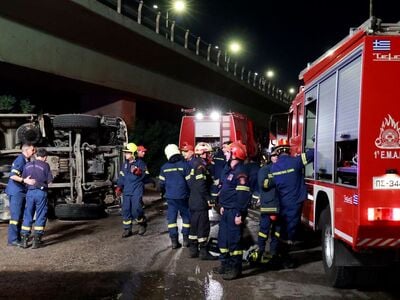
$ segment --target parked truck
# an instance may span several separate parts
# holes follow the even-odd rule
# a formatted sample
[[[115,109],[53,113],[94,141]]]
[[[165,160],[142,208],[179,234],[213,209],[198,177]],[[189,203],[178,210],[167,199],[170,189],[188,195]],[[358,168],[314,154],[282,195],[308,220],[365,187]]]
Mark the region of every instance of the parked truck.
[[[283,125],[281,116],[273,117],[275,136],[283,133],[281,128],[287,128],[287,134],[293,155],[297,155],[308,148],[315,148],[315,161],[305,167],[305,176],[308,189],[308,197],[304,203],[302,218],[303,223],[315,230],[321,230],[323,265],[330,283],[337,287],[347,286],[353,282],[358,267],[372,266],[394,266],[399,263],[400,231],[400,92],[399,86],[400,70],[400,22],[393,24],[386,24],[375,18],[371,18],[357,28],[351,30],[348,36],[300,73],[300,79],[305,82],[290,107],[289,114],[284,117],[287,126]]]
[[[113,204],[116,200],[113,190],[122,160],[122,148],[127,142],[127,130],[125,122],[120,118],[115,117],[74,114],[51,115],[47,114],[0,114],[0,220],[9,220],[9,205],[8,198],[4,191],[8,181],[12,162],[21,153],[20,146],[25,143],[31,143],[38,147],[43,147],[50,153],[47,160],[55,180],[49,185],[48,196],[49,204],[51,211],[56,217],[64,219],[87,219],[96,218],[104,214],[105,205]]]

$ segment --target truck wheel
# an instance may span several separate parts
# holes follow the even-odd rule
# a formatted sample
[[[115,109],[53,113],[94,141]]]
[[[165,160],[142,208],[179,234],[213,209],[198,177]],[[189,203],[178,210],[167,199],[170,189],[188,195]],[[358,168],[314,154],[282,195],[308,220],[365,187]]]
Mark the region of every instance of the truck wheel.
[[[334,287],[342,288],[347,287],[353,282],[353,269],[350,267],[341,266],[337,264],[337,259],[341,254],[339,249],[341,248],[336,246],[340,241],[334,239],[334,235],[332,231],[332,226],[330,210],[328,205],[322,213],[320,218],[321,222],[320,227],[322,230],[321,236],[322,252],[323,264],[325,272],[328,278],[329,283]]]
[[[95,129],[99,127],[99,118],[95,116],[80,114],[61,114],[63,115],[58,115],[54,117],[53,122],[53,126],[54,128],[65,129],[85,129],[83,128]]]
[[[106,216],[106,214],[103,206],[98,204],[59,204],[55,206],[54,212],[55,210],[55,215],[58,219],[67,220],[83,220],[98,219]]]

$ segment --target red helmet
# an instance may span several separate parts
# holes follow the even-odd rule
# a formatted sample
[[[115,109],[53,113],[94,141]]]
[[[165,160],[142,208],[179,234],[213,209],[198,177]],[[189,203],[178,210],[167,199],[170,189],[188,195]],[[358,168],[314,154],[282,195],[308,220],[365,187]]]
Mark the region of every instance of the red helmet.
[[[291,152],[290,151],[290,145],[287,139],[286,139],[280,138],[282,139],[279,139],[275,148],[274,149],[274,153],[275,151],[278,155],[284,152],[287,153]]]
[[[239,141],[238,142],[234,142],[229,146],[232,157],[232,159],[236,159],[245,160],[247,156],[246,146]]]
[[[141,151],[146,152],[148,149],[143,146],[144,145],[141,145],[137,146],[137,151]]]
[[[183,143],[180,149],[182,151],[193,151],[194,149],[192,145],[191,145],[187,142],[183,142]]]

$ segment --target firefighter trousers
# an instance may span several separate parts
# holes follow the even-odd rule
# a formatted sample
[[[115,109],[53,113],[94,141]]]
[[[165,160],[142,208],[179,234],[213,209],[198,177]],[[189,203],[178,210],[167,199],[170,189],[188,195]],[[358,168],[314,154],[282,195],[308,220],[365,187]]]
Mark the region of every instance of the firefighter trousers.
[[[301,221],[301,217],[302,203],[292,203],[289,205],[284,205],[283,206],[281,202],[280,217],[279,215],[280,223],[280,237],[283,242],[289,242],[287,241],[295,242],[296,238],[297,231]]]
[[[124,230],[130,230],[132,229],[133,221],[135,221],[139,224],[145,224],[146,220],[144,215],[144,211],[140,201],[142,197],[142,195],[124,195],[123,198],[122,206],[122,210],[123,226]]]
[[[18,193],[14,195],[9,195],[10,209],[10,219],[8,229],[8,244],[11,244],[18,241],[20,238],[21,223],[25,206],[25,201],[26,195],[23,193]]]
[[[243,252],[241,240],[242,238],[243,228],[242,224],[237,226],[235,223],[235,218],[238,212],[236,209],[229,209],[225,208],[219,224],[218,241],[218,246],[220,250],[220,254],[219,258],[223,267],[226,268],[232,268],[241,271],[242,269],[242,258]]]
[[[190,228],[190,214],[188,204],[188,199],[167,199],[168,208],[167,211],[167,216],[169,236],[172,238],[178,236],[178,231],[177,218],[179,213],[182,219],[182,227],[181,231],[184,236],[188,236]]]
[[[273,255],[277,254],[279,241],[278,239],[279,237],[279,226],[278,226],[276,221],[272,221],[269,214],[262,213],[261,215],[260,213],[260,220],[258,238],[258,245],[259,249],[261,252],[265,252],[266,243],[268,240],[269,234],[270,236],[270,247],[269,252]]]
[[[26,195],[26,205],[23,220],[21,234],[24,235],[30,235],[34,216],[36,211],[36,218],[35,222],[34,229],[36,235],[42,235],[44,232],[44,228],[46,224],[48,207],[47,204],[47,192],[39,189],[29,189]]]
[[[208,210],[190,210],[190,224],[189,239],[191,243],[202,243],[207,242],[209,236],[210,230],[210,223],[208,214]]]

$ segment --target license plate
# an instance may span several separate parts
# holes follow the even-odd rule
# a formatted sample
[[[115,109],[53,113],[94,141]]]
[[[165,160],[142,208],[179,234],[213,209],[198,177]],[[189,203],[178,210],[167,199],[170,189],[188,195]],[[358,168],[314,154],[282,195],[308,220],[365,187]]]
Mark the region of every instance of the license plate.
[[[396,174],[388,174],[378,177],[373,177],[373,189],[376,190],[395,190],[399,189],[400,191],[400,176]]]

